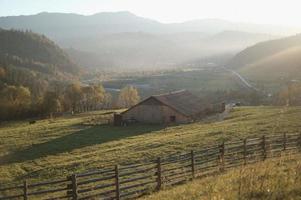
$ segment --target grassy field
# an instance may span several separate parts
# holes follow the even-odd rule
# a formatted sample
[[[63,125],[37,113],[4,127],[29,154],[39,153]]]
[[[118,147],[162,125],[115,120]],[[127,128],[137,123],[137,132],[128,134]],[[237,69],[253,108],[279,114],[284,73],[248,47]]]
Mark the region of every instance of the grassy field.
[[[236,108],[224,121],[216,122],[200,122],[191,124],[168,127],[157,125],[135,125],[127,127],[113,127],[109,125],[92,125],[101,120],[105,121],[107,116],[100,112],[96,112],[68,117],[63,117],[52,120],[43,120],[39,121],[35,124],[29,125],[27,121],[6,123],[0,126],[0,184],[15,181],[19,181],[25,178],[35,180],[65,176],[74,172],[81,172],[85,170],[99,168],[104,166],[167,155],[173,153],[187,151],[224,140],[230,140],[236,138],[252,137],[256,135],[284,133],[295,133],[300,131],[301,127],[300,121],[301,115],[301,107],[283,108],[285,107],[244,107]]]
[[[195,200],[199,199],[206,200],[217,199],[215,200],[228,199],[297,199],[301,199],[301,155],[295,155],[293,156],[288,156],[275,159],[235,169],[221,175],[217,175],[194,181],[186,184],[173,187],[143,198],[145,200],[167,200],[171,199],[184,200]]]

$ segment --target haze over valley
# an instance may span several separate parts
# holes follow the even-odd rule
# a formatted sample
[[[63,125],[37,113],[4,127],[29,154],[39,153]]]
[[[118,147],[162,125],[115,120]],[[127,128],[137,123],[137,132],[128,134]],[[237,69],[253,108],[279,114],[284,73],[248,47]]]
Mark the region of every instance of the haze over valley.
[[[117,12],[103,12],[91,15],[42,12],[38,14],[30,15],[0,17],[1,34],[3,42],[1,47],[2,57],[10,63],[17,69],[25,69],[51,78],[46,81],[66,79],[67,82],[76,79],[88,83],[92,81],[101,81],[105,87],[118,91],[128,83],[140,88],[141,95],[145,96],[159,92],[166,92],[171,90],[184,89],[196,90],[200,94],[206,91],[240,90],[245,87],[251,91],[259,87],[263,87],[262,92],[269,93],[281,90],[288,80],[298,79],[300,69],[298,60],[300,45],[300,37],[298,28],[250,23],[241,23],[218,19],[200,19],[187,21],[179,23],[162,23],[158,21],[138,16],[128,11],[121,11]],[[184,69],[203,69],[197,72],[200,76],[199,81],[195,82],[199,78],[193,78],[190,72],[180,72]],[[177,71],[188,75],[183,75],[184,79],[188,84],[175,84],[173,80],[181,81],[177,77]],[[141,74],[137,78],[134,72],[141,72],[146,71],[145,80],[141,82]],[[58,64],[58,55],[71,64]],[[151,74],[157,75],[163,72],[162,79],[147,77]],[[41,47],[33,46],[29,40],[36,39]],[[32,62],[35,64],[16,64],[15,58],[21,59],[22,63]],[[53,46],[52,51],[43,40],[47,41]],[[131,81],[121,81],[127,76],[131,77]],[[17,37],[26,37],[19,42]],[[161,83],[165,75],[170,76]],[[168,85],[164,90],[161,86],[162,84]],[[54,49],[59,54],[54,54]],[[42,58],[47,55],[48,59]],[[17,31],[27,31],[22,33]],[[46,50],[44,54],[42,48]]]
[[[44,200],[49,199],[87,200],[100,199],[153,199],[158,200],[235,199],[300,199],[301,189],[301,122],[301,3],[297,0],[243,0],[187,0],[183,1],[163,0],[0,0],[0,199]]]
[[[51,13],[40,13],[36,15],[25,16],[5,17],[0,17],[0,27],[7,29],[11,29],[30,30],[37,33],[46,35],[60,45],[77,63],[86,67],[101,69],[116,68],[148,69],[157,68],[166,68],[175,67],[184,63],[190,63],[204,58],[220,56],[232,56],[247,47],[262,41],[278,38],[285,34],[297,32],[292,28],[286,28],[284,33],[282,26],[267,26],[243,23],[235,23],[223,20],[215,19],[208,19],[189,21],[181,23],[173,23],[167,24],[137,16],[127,11],[121,12],[107,12],[86,16],[75,14]]]

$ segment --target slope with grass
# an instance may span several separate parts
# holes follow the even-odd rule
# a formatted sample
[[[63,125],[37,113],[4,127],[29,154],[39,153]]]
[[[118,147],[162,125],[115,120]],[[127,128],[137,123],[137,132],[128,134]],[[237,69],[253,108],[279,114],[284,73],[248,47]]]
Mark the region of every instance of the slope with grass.
[[[301,45],[301,34],[293,36],[269,41],[259,43],[248,48],[247,48],[239,53],[232,59],[229,61],[228,66],[232,68],[239,68],[253,63],[286,50],[292,48],[297,47]]]
[[[32,180],[43,180],[48,178],[63,177],[74,172],[81,172],[85,170],[99,168],[117,163],[132,162],[136,160],[143,160],[171,154],[178,152],[186,152],[192,149],[197,149],[207,145],[214,144],[223,140],[229,140],[266,134],[289,133],[295,133],[299,131],[301,127],[299,120],[301,116],[301,108],[297,107],[286,108],[280,107],[245,107],[236,109],[223,121],[217,122],[208,122],[204,121],[191,124],[168,127],[157,125],[135,125],[127,127],[114,127],[107,125],[103,125],[91,126],[91,121],[106,121],[108,115],[99,112],[59,118],[52,121],[46,120],[39,121],[35,124],[31,125],[24,121],[4,124],[0,126],[0,171],[1,183],[5,183],[13,181],[19,181],[26,178]]]
[[[300,77],[301,65],[300,57],[301,53],[301,34],[289,37],[260,43],[248,48],[241,52],[237,54],[234,58],[229,61],[228,66],[229,67],[237,71],[245,77],[254,82],[258,82],[265,85],[269,87],[278,86],[286,84],[288,80],[297,79]]]
[[[300,70],[301,72],[301,60],[299,59],[301,54],[301,46],[297,47],[293,47],[275,54],[253,63],[239,70],[242,74],[246,76],[250,79],[254,81],[260,81],[264,83],[275,82],[281,80],[285,81],[289,80],[296,79],[301,75]]]
[[[189,183],[171,188],[164,191],[147,196],[141,199],[148,200],[162,200],[175,199],[180,200],[213,199],[300,199],[301,193],[301,155],[292,155],[290,156],[286,156],[279,158],[235,169],[223,174],[211,176],[201,179],[199,179]]]

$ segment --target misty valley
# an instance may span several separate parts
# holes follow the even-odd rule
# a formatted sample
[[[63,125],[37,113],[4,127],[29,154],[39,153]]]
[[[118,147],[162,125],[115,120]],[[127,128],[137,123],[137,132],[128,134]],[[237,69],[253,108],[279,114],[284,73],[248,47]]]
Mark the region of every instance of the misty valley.
[[[46,12],[38,8],[40,13],[22,15],[0,14],[0,199],[117,199],[152,199],[156,200],[183,199],[299,199],[301,195],[300,153],[301,147],[301,27],[244,22],[213,18],[165,22],[140,16],[128,11],[104,12],[93,14],[84,9],[111,4],[102,2],[80,4],[76,1],[63,0],[69,8],[77,4],[85,15],[75,12]],[[19,7],[7,1],[0,6]],[[163,4],[156,2],[158,13]],[[165,15],[172,16],[174,7]],[[49,5],[44,0],[39,3],[44,6]],[[178,9],[176,17],[182,16]]]

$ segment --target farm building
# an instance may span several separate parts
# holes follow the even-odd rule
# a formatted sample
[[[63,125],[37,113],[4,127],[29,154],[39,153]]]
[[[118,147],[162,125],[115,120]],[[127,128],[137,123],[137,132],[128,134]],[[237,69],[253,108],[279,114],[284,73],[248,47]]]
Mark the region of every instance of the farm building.
[[[187,123],[192,122],[201,118],[205,116],[210,113],[220,112],[224,111],[224,107],[221,103],[219,106],[207,104],[202,103],[201,99],[195,96],[186,90],[177,91],[165,94],[151,96],[130,108],[121,114],[114,117],[114,125],[120,125],[129,122],[135,121],[145,123]]]

